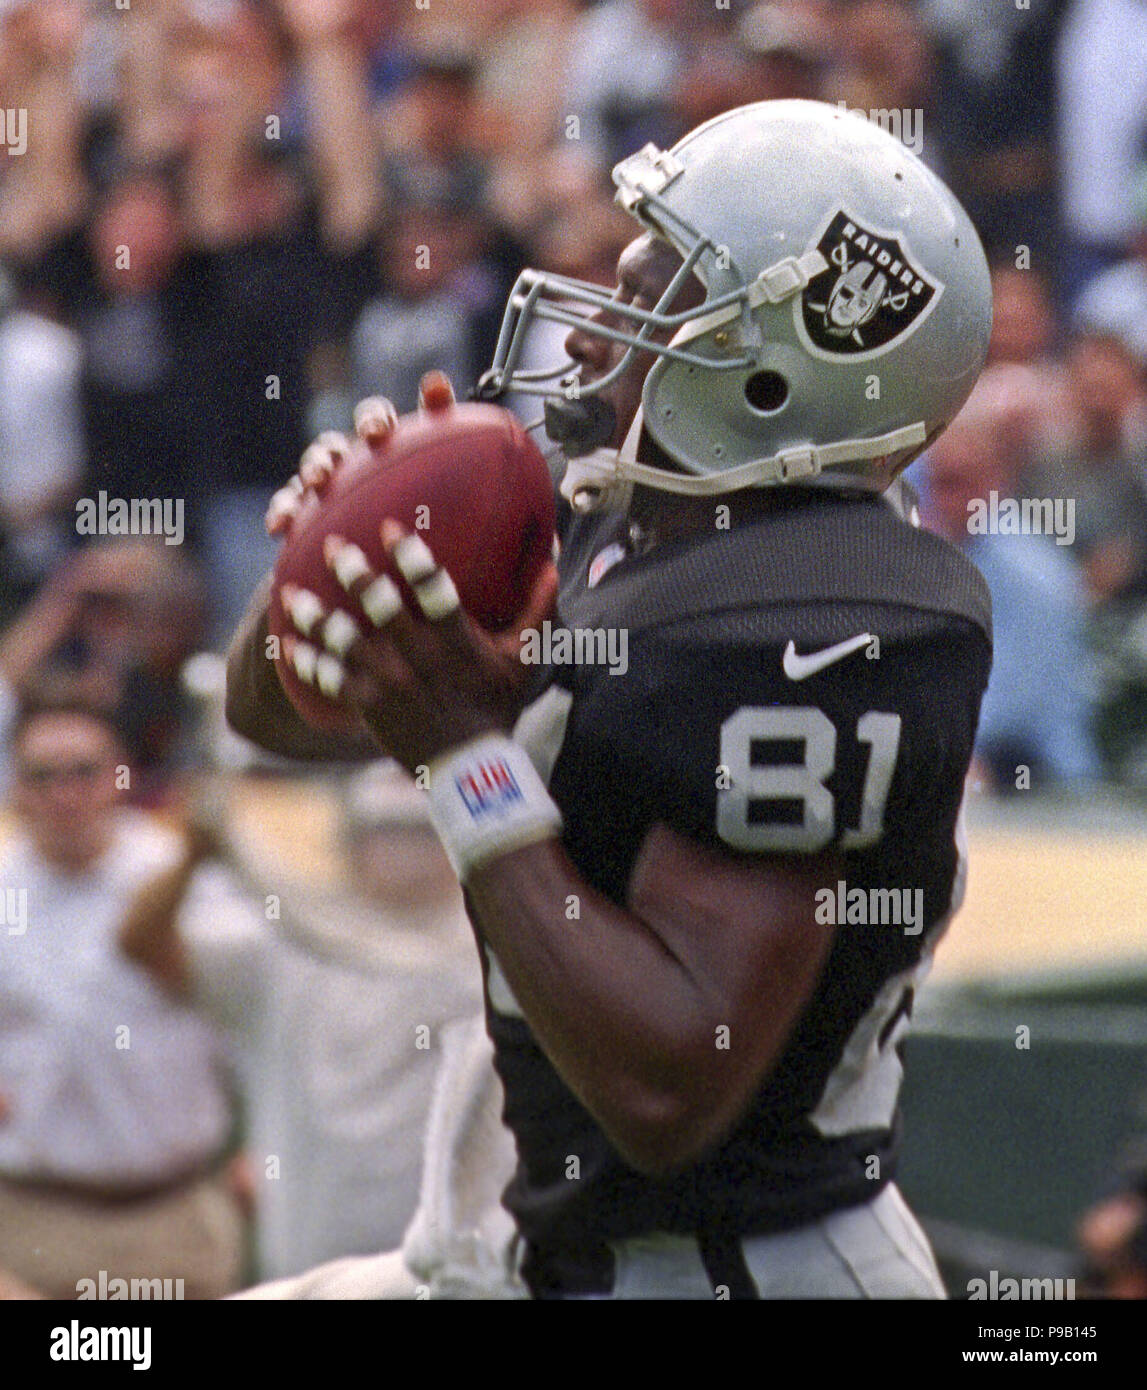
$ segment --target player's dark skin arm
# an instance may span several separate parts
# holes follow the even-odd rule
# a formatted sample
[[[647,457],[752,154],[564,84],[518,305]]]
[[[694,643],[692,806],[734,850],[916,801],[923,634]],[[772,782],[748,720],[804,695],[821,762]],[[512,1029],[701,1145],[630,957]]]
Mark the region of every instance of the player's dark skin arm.
[[[814,921],[814,891],[836,877],[836,867],[825,858],[768,862],[715,853],[659,825],[649,833],[634,868],[625,911],[589,888],[555,840],[499,857],[473,874],[468,884],[473,911],[532,1030],[561,1075],[632,1165],[648,1173],[664,1172],[694,1159],[725,1137],[776,1060],[814,987],[830,946],[834,928]],[[565,908],[570,894],[579,899],[580,920],[568,921]],[[728,1027],[728,1048],[718,1047],[721,1027]]]
[[[830,943],[830,929],[814,921],[815,889],[839,876],[831,861],[720,855],[658,826],[641,847],[624,910],[592,891],[554,842],[499,856],[467,877],[480,934],[490,943],[532,1028],[553,1064],[631,1163],[653,1173],[682,1165],[718,1142],[741,1115],[763,1077],[779,1057],[792,1026],[811,993]],[[347,669],[343,695],[408,771],[431,767],[438,756],[484,734],[509,731],[521,709],[525,668],[458,609],[431,623],[420,623],[405,609],[386,619],[385,632],[354,642],[344,656]],[[551,566],[534,587],[529,626],[552,605],[557,576]],[[403,538],[402,527],[383,522],[382,544],[393,551]],[[366,572],[346,585],[354,600],[371,580]],[[579,900],[579,920],[569,921],[565,909],[571,895]],[[286,636],[284,654],[290,659],[299,639]],[[721,1028],[729,1028],[729,1047],[718,1046]]]

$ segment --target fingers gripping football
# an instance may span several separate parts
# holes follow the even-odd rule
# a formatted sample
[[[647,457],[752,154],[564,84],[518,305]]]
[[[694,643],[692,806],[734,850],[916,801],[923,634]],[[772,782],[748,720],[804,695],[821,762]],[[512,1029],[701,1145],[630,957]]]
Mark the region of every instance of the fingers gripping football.
[[[336,470],[346,459],[350,450],[350,442],[345,435],[334,431],[326,431],[317,437],[302,454],[298,471],[283,488],[279,489],[271,498],[265,521],[268,533],[273,536],[283,536],[288,532],[308,493],[312,492],[321,496],[328,486]]]
[[[446,570],[437,564],[430,550],[420,537],[406,532],[398,523],[388,519],[381,524],[381,537],[385,548],[409,586],[424,617],[433,622],[440,622],[459,610],[459,598],[456,587]],[[324,543],[325,557],[341,586],[358,601],[365,615],[375,628],[385,628],[405,609],[399,589],[387,575],[376,575],[363,551],[340,536],[330,535]]]
[[[397,422],[397,412],[389,400],[382,397],[369,397],[359,402],[354,411],[354,427],[356,435],[373,449],[383,445]]]
[[[377,690],[373,681],[353,681],[354,673],[400,683],[412,671],[425,672],[429,665],[426,637],[407,609],[398,586],[388,575],[376,573],[362,549],[337,535],[328,536],[323,547],[327,563],[343,589],[358,605],[366,621],[362,625],[340,608],[327,612],[316,595],[308,590],[286,585],[281,594],[298,639],[293,638],[287,655],[300,679],[333,700]],[[448,572],[438,564],[423,540],[389,519],[381,526],[382,543],[411,590],[422,616],[440,629],[439,636],[450,636],[442,629],[462,622],[457,590]],[[363,642],[363,634],[369,627],[386,634],[386,644]]]

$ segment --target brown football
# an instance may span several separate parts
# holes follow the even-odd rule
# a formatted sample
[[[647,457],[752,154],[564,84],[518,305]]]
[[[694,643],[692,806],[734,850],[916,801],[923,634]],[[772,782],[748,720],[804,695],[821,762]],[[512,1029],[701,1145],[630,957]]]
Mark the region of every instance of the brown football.
[[[313,591],[327,610],[341,606],[361,623],[364,619],[326,564],[322,546],[327,535],[336,534],[360,546],[376,571],[395,579],[414,616],[421,616],[412,594],[382,547],[380,525],[391,517],[422,538],[453,579],[464,610],[489,632],[505,628],[522,608],[535,580],[552,555],[555,520],[552,479],[540,451],[512,413],[490,404],[457,404],[443,410],[401,417],[381,447],[356,443],[321,497],[309,492],[293,522],[276,562],[269,614],[269,631],[281,641],[276,666],[280,681],[296,709],[310,724],[328,731],[350,731],[357,723],[344,709],[301,681],[282,655],[281,638],[294,632],[278,594],[283,583]]]

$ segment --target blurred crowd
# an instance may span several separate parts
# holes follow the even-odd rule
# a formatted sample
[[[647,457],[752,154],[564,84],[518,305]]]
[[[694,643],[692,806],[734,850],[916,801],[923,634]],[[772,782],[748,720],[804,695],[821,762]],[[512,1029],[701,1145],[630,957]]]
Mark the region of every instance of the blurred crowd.
[[[354,400],[378,391],[411,410],[421,374],[432,365],[471,385],[489,362],[508,288],[526,263],[605,283],[633,227],[612,204],[611,164],[650,138],[663,145],[728,106],[775,97],[816,97],[884,120],[955,188],[978,224],[995,266],[996,322],[991,368],[971,427],[913,470],[930,523],[975,549],[997,590],[998,660],[981,749],[981,782],[1003,790],[1101,777],[1147,785],[1147,388],[1147,14],[1131,0],[1033,0],[1023,7],[958,0],[597,0],[434,0],[156,0],[122,9],[81,0],[0,0],[0,294],[0,557],[1,699],[49,676],[121,686],[139,760],[154,771],[180,752],[179,661],[198,647],[221,648],[274,554],[261,525],[268,495],[289,476],[308,437],[349,426]],[[972,536],[960,507],[992,495],[1071,499],[1071,524],[1048,546]],[[107,537],[139,527],[114,512],[117,500],[169,508],[160,544],[112,546]],[[77,498],[103,502],[96,527],[77,525]]]
[[[380,392],[408,411],[427,368],[444,368],[463,389],[490,363],[507,291],[526,264],[606,284],[635,228],[612,204],[611,165],[650,139],[663,146],[727,107],[770,98],[808,97],[899,120],[901,136],[954,188],[979,227],[993,266],[995,321],[988,370],[960,419],[911,469],[923,520],[972,554],[994,593],[997,655],[978,748],[977,781],[1000,792],[1110,781],[1147,789],[1147,7],[1135,0],[774,0],[152,0],[123,7],[93,0],[0,0],[0,731],[11,739],[1,772],[26,837],[4,874],[87,924],[90,972],[75,984],[75,1027],[111,1028],[121,1007],[186,1030],[176,1065],[195,1104],[140,1172],[138,1146],[115,1138],[154,1129],[165,1109],[157,1075],[108,1079],[82,1050],[41,1068],[44,1105],[57,1084],[119,1100],[78,1139],[38,1124],[12,1131],[0,1075],[0,1188],[30,1166],[67,1192],[86,1191],[91,1230],[107,1204],[148,1194],[178,1202],[164,1229],[214,1231],[197,1288],[234,1287],[241,1257],[218,1203],[242,1204],[246,1183],[211,1166],[238,1121],[217,1087],[218,1043],[182,1014],[193,978],[204,1008],[261,1080],[247,1092],[245,1133],[277,1133],[307,1181],[265,1188],[259,1269],[281,1275],[340,1251],[307,1244],[303,1232],[330,1229],[339,1200],[329,1177],[314,1212],[320,1142],[290,1119],[297,1009],[327,1065],[322,1094],[356,1093],[338,1122],[351,1186],[369,1170],[381,1122],[364,1096],[386,1090],[377,1069],[339,1071],[329,1029],[368,1012],[307,927],[294,965],[264,961],[269,910],[258,884],[226,885],[208,915],[232,928],[222,946],[195,927],[196,874],[227,847],[149,841],[125,807],[180,809],[206,748],[189,658],[222,647],[275,554],[261,518],[313,434],[349,427],[357,398]],[[457,926],[457,891],[439,866],[412,925],[411,883],[377,890],[387,923],[450,935]],[[51,1029],[42,990],[63,962],[0,995],[0,1019],[33,1055]],[[407,1155],[393,1159],[403,1198],[359,1235],[369,1250],[396,1243],[417,1197]],[[387,793],[378,824],[413,835],[407,811]],[[477,1011],[476,969],[457,987],[456,1014]],[[124,952],[153,975],[150,1000],[123,967]],[[98,499],[97,525],[78,525],[80,499]],[[43,1276],[68,1287],[75,1259]],[[140,1268],[158,1258],[142,1233]],[[163,519],[144,536],[131,517]]]

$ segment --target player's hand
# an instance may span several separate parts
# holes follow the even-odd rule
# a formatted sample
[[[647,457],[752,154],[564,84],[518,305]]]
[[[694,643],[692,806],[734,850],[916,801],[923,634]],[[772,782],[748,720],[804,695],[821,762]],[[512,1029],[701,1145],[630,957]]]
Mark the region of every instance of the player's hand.
[[[298,471],[287,484],[273,495],[264,520],[270,536],[286,536],[309,492],[322,496],[338,469],[344,464],[353,447],[353,440],[337,431],[324,431],[303,451]],[[397,413],[392,403],[384,397],[376,396],[360,400],[354,411],[354,439],[373,449],[381,446],[397,422]]]
[[[553,563],[542,570],[514,621],[498,634],[488,634],[461,610],[451,578],[436,562],[425,542],[390,519],[381,526],[382,543],[418,597],[426,622],[408,612],[394,583],[374,573],[362,551],[337,537],[327,537],[326,560],[358,612],[354,621],[328,623],[316,596],[288,586],[282,591],[284,605],[300,635],[284,639],[285,654],[305,681],[308,670],[327,696],[358,712],[385,750],[412,771],[449,748],[489,731],[509,731],[520,712],[531,671],[520,659],[524,631],[537,628],[555,612],[558,577]],[[356,408],[355,433],[373,448],[383,445],[396,420],[391,403],[373,397]],[[341,462],[317,450],[305,455],[294,495],[301,498],[307,488],[322,491]],[[449,408],[456,396],[447,375],[430,371],[420,383],[420,409],[433,412]],[[287,500],[282,531],[288,529],[298,505]]]
[[[299,469],[289,482],[273,494],[265,516],[267,533],[273,537],[286,537],[309,492],[320,495],[325,491],[336,471],[345,461],[352,445],[345,435],[334,431],[324,431],[306,448],[301,456]],[[393,407],[381,398],[376,398],[379,406],[378,419],[393,415]],[[356,410],[356,427],[363,406],[371,405],[372,401],[363,401]]]
[[[285,604],[299,630],[299,638],[285,637],[283,651],[303,679],[322,681],[339,702],[356,709],[385,750],[412,772],[453,747],[489,732],[509,732],[522,708],[531,670],[520,659],[523,630],[537,629],[555,610],[558,581],[556,568],[551,562],[540,573],[515,621],[500,635],[487,634],[461,609],[453,582],[421,538],[389,519],[380,526],[383,545],[416,595],[424,622],[407,609],[394,582],[375,573],[360,548],[338,537],[327,537],[326,561],[358,610],[354,621],[328,623],[313,594],[300,604],[298,590],[284,591]]]

